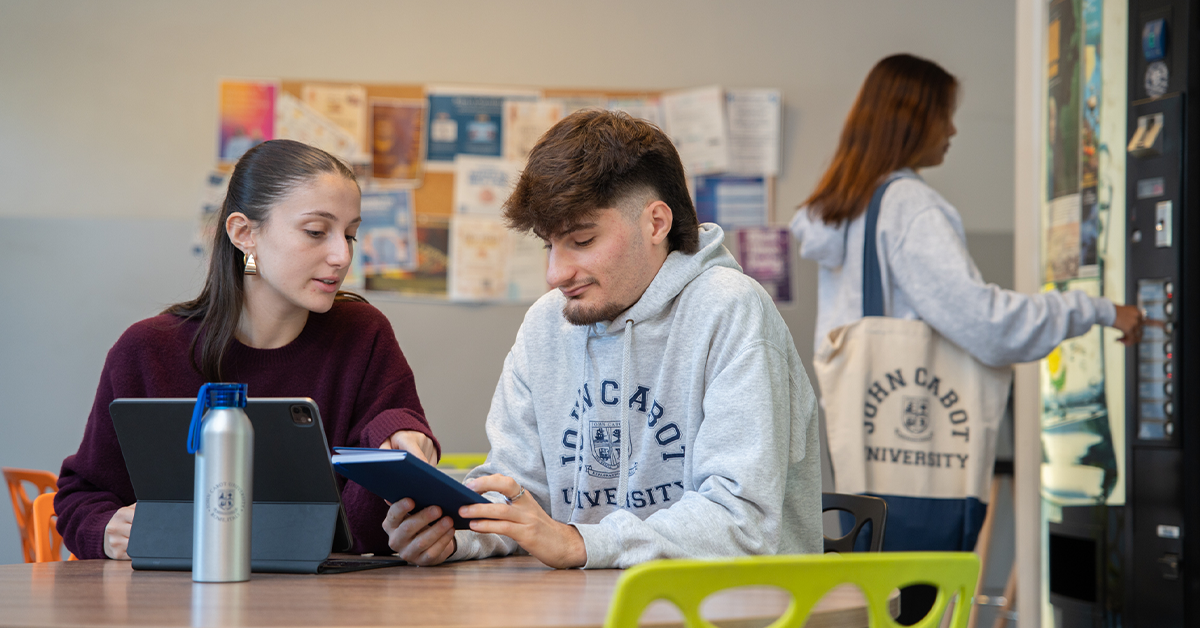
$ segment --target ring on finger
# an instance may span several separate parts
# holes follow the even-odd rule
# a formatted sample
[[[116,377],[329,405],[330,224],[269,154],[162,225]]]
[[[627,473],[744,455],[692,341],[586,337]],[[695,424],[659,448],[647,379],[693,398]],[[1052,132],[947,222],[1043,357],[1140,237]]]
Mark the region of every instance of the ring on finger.
[[[507,503],[511,504],[521,497],[525,494],[525,490],[522,486],[520,490],[517,494],[510,498],[511,497],[504,496]]]

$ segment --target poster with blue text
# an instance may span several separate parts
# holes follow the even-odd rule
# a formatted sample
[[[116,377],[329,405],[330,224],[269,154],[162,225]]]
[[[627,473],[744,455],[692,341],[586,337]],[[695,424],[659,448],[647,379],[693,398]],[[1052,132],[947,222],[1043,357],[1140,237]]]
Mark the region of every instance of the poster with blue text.
[[[365,190],[362,195],[361,206],[361,223],[358,233],[358,249],[364,275],[387,275],[414,269],[417,259],[417,242],[415,230],[411,190],[405,189]]]
[[[467,155],[499,158],[503,156],[504,136],[504,104],[506,100],[535,100],[538,96],[537,92],[519,91],[490,91],[467,88],[431,88],[428,94],[427,145],[427,165],[432,169],[451,170],[456,155]]]
[[[700,223],[713,222],[719,224],[726,231],[739,228],[766,226],[768,221],[769,191],[766,178],[762,176],[709,175],[694,178],[694,193],[697,216]]]

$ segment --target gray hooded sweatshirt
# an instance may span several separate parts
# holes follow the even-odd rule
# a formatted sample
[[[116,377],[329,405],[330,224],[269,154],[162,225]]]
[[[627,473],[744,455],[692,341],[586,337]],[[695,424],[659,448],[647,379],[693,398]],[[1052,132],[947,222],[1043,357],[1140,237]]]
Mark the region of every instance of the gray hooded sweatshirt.
[[[887,189],[881,201],[876,234],[886,316],[921,320],[984,364],[999,366],[1042,359],[1065,339],[1081,335],[1095,324],[1112,325],[1117,313],[1111,300],[1089,296],[1081,291],[1051,291],[1032,296],[985,283],[968,252],[961,218],[952,206],[909,168],[891,174],[900,178]],[[865,213],[847,224],[829,225],[809,214],[806,206],[795,214],[790,229],[801,245],[800,256],[820,263],[818,286],[818,315],[814,347],[832,330],[862,318],[862,271]]]
[[[640,300],[614,321],[585,326],[570,325],[561,314],[566,299],[555,289],[531,306],[505,363],[485,425],[491,448],[486,462],[468,477],[498,473],[513,477],[555,520],[575,526],[585,542],[588,568],[628,567],[651,559],[818,552],[822,550],[820,472],[814,394],[787,327],[766,292],[743,272],[723,245],[724,233],[714,224],[701,225],[699,252],[689,255],[672,251]],[[513,539],[458,530],[453,560],[509,554],[520,550]]]

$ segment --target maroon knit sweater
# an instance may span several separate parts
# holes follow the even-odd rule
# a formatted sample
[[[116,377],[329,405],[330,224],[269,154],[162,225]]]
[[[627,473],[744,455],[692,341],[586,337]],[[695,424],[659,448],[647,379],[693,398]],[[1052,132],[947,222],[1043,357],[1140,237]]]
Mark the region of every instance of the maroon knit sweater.
[[[250,397],[312,397],[319,407],[329,445],[377,447],[398,430],[416,430],[433,437],[418,398],[413,374],[399,347],[389,321],[372,305],[354,302],[338,302],[325,314],[310,313],[304,330],[293,342],[279,349],[252,349],[234,340],[223,363],[224,381],[247,383]],[[108,410],[112,400],[123,397],[142,398],[195,397],[205,380],[192,365],[189,349],[198,324],[165,314],[136,323],[126,331],[109,352],[78,452],[63,461],[55,501],[59,530],[68,549],[81,559],[104,558],[103,539],[105,526],[118,508],[135,503],[135,496]],[[388,507],[382,499],[338,475],[338,483],[358,552],[391,553],[381,525]]]

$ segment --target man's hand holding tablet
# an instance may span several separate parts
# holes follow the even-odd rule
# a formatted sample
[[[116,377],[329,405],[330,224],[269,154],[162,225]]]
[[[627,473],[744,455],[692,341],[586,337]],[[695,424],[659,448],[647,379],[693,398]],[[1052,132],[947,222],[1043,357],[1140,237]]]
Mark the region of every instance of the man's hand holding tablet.
[[[480,493],[494,491],[506,496],[508,503],[477,504],[464,506],[459,509],[459,515],[470,520],[470,529],[476,532],[501,534],[513,539],[525,550],[548,566],[556,568],[583,567],[587,561],[587,554],[582,537],[574,526],[558,522],[549,516],[531,495],[526,494],[513,478],[497,474],[471,479],[465,486]]]
[[[505,502],[466,505],[459,508],[458,515],[469,521],[470,529],[475,532],[501,534],[514,540],[531,555],[551,567],[560,568],[582,567],[586,562],[587,556],[582,537],[574,527],[553,520],[532,497],[511,478],[497,474],[469,480],[464,486],[478,493],[495,492],[505,496]],[[382,526],[389,536],[389,544],[400,557],[413,564],[428,566],[442,563],[452,555],[456,548],[452,519],[435,506],[414,512],[414,501],[406,498],[392,504]]]

